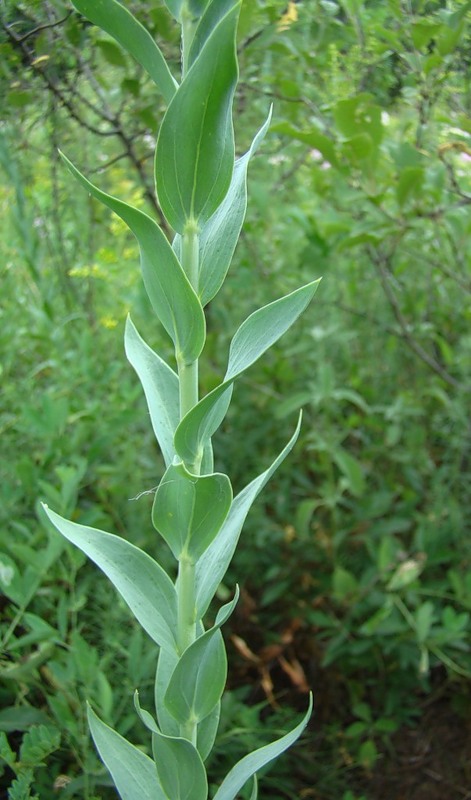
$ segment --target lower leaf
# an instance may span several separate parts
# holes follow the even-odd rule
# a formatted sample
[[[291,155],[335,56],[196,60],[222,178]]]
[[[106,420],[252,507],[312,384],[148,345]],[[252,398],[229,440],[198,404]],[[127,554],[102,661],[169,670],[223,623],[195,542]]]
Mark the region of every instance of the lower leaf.
[[[290,732],[276,741],[249,754],[239,761],[230,771],[214,796],[213,800],[235,800],[236,796],[245,783],[267,764],[276,758],[295,742],[304,730],[309,720],[312,710],[312,696],[311,694],[308,710],[302,721]],[[252,797],[258,796],[252,792]],[[256,784],[253,791],[256,792]]]
[[[92,736],[100,756],[110,773],[122,800],[167,800],[166,796],[158,779],[154,761],[103,722],[89,707],[88,712],[88,721]]]

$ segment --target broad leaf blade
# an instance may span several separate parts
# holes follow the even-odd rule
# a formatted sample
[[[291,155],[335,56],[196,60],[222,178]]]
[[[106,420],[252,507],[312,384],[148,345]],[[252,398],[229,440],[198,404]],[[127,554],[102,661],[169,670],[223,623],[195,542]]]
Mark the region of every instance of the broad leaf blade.
[[[122,800],[167,800],[158,779],[154,762],[141,751],[104,723],[99,718],[89,706],[88,711],[88,721],[92,736],[100,756],[110,773]]]
[[[159,732],[152,735],[154,756],[158,775],[166,796],[172,800],[207,800],[208,789],[206,772],[199,753],[192,743],[185,739],[177,737],[169,737]]]
[[[151,35],[131,13],[124,5],[116,0],[71,0],[79,12],[110,35],[145,69],[156,85],[167,103],[170,103],[178,85],[173,77],[159,48]]]
[[[170,649],[176,649],[175,635],[177,620],[175,588],[165,571],[146,553],[120,537],[66,520],[43,504],[45,512],[52,523],[62,535],[85,553],[110,579],[142,626],[155,642]]]
[[[199,357],[205,341],[205,319],[201,305],[167,239],[157,224],[146,214],[103,192],[86,179],[62,153],[63,159],[74,176],[90,193],[122,218],[137,238],[141,254],[141,266],[145,287],[152,305],[163,326],[174,342],[177,357],[183,359],[186,363],[190,363]]]
[[[232,613],[238,601],[239,591],[238,586],[233,600],[220,609],[214,627],[204,633],[185,650],[177,663],[169,681],[164,700],[167,709],[178,722],[183,725],[190,720],[195,720],[199,723],[211,713],[218,704],[223,693],[227,675],[227,658],[220,628]]]
[[[226,475],[218,473],[200,476],[190,474],[182,464],[168,466],[155,495],[152,514],[153,524],[163,537],[177,560],[184,555],[195,563],[218,533],[226,517],[232,503],[232,489],[229,479]]]
[[[235,551],[243,525],[251,506],[270,478],[292,449],[298,439],[301,423],[301,414],[295,432],[285,447],[269,468],[248,484],[234,499],[228,516],[219,534],[206,551],[196,565],[196,603],[199,617],[203,617],[206,612],[213,597],[226,572]]]
[[[236,161],[230,187],[223,201],[201,231],[200,242],[200,269],[198,293],[203,306],[213,299],[223,284],[235,250],[245,216],[247,204],[247,173],[249,162],[262,141],[268,129],[271,119],[271,109],[267,120],[255,137],[248,152]]]
[[[125,349],[127,357],[139,377],[145,394],[154,432],[164,458],[166,466],[172,463],[175,453],[173,442],[174,433],[179,423],[179,381],[176,373],[143,341],[129,317],[127,318],[125,333]]]
[[[276,741],[249,754],[239,761],[230,771],[214,796],[213,800],[235,800],[239,791],[252,776],[267,764],[275,759],[296,741],[304,730],[309,720],[312,710],[312,696],[311,696],[307,713],[299,724],[290,732]]]
[[[315,293],[321,280],[318,279],[257,310],[244,321],[234,336],[230,346],[229,361],[225,381],[235,378],[250,366],[273,344],[286,332],[305,309]]]
[[[230,184],[234,163],[234,138],[232,122],[232,102],[237,79],[237,61],[235,47],[235,36],[240,3],[238,1],[220,22],[207,41],[198,58],[188,72],[167,110],[159,134],[156,151],[156,184],[160,205],[169,223],[176,232],[183,233],[187,220],[195,220],[200,226],[209,219],[225,196]]]

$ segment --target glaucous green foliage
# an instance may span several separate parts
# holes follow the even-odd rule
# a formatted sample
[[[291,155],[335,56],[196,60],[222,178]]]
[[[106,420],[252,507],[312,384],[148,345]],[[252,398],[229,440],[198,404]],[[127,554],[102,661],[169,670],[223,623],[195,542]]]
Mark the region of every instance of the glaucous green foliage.
[[[219,611],[213,626],[205,630],[202,620],[233,556],[245,517],[258,493],[296,441],[299,427],[273,465],[233,498],[229,476],[213,471],[212,438],[227,413],[235,380],[290,328],[311,301],[318,285],[318,279],[253,312],[238,328],[230,343],[227,370],[222,382],[200,400],[198,374],[199,359],[205,343],[204,305],[214,298],[226,276],[243,219],[246,202],[246,175],[248,159],[268,127],[263,128],[245,157],[235,161],[232,104],[238,73],[235,41],[240,1],[167,4],[182,27],[182,81],[177,86],[158,47],[133,16],[116,0],[75,1],[76,8],[113,35],[144,67],[169,105],[158,134],[155,158],[155,176],[158,199],[167,224],[176,233],[173,246],[151,216],[99,190],[63,157],[72,174],[89,192],[115,212],[130,228],[139,244],[144,285],[155,314],[174,344],[176,371],[146,345],[129,320],[126,333],[126,351],[143,384],[154,430],[167,466],[154,497],[152,521],[179,564],[175,583],[155,559],[123,538],[66,519],[45,506],[46,515],[65,538],[79,548],[104,571],[159,650],[155,690],[155,715],[141,708],[137,692],[135,698],[136,711],[152,736],[153,759],[104,723],[89,707],[88,720],[95,744],[123,800],[165,799],[207,800],[208,784],[204,763],[215,743],[228,662],[220,629],[234,609],[239,595]],[[292,732],[244,757],[231,769],[214,795],[215,800],[233,800],[248,780],[253,779],[252,799],[257,797],[256,773],[298,739],[309,718],[310,710]]]

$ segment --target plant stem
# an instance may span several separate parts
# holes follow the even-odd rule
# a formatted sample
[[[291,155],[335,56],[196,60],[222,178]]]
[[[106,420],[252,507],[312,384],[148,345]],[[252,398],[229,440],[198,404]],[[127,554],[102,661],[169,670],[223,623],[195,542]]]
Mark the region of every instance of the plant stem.
[[[190,46],[194,35],[195,25],[193,17],[186,4],[185,3],[182,9],[181,20],[182,30],[181,34],[182,48],[182,78],[184,78],[188,70],[188,61]]]
[[[180,419],[198,402],[198,360],[188,364],[177,357],[180,383]],[[196,290],[198,285],[199,259],[199,239],[197,227],[189,223],[186,230],[183,235],[182,248],[182,266],[193,288]]]
[[[195,564],[183,555],[179,561],[178,577],[176,585],[177,593],[177,640],[180,654],[196,640],[196,605]],[[188,364],[177,357],[180,389],[180,419],[197,404],[199,396],[198,385],[198,359]],[[199,242],[198,229],[195,224],[188,223],[187,228],[183,234],[182,247],[182,267],[193,288],[197,291],[198,285],[199,263]],[[180,726],[180,735],[196,745],[197,733],[197,724],[191,720],[184,725]],[[186,466],[195,474],[199,474],[200,464]]]

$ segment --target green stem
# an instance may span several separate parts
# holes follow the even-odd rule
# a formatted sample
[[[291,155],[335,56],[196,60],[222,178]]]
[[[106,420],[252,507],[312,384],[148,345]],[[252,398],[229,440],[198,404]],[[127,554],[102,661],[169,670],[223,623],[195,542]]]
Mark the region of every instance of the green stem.
[[[180,383],[180,418],[184,417],[198,401],[198,360],[188,364],[181,359],[177,358]],[[183,235],[182,248],[182,266],[193,288],[196,290],[198,286],[199,260],[199,239],[197,225],[189,223]]]
[[[178,579],[176,584],[177,594],[177,641],[180,654],[196,640],[196,597],[195,564],[183,555],[179,561]],[[199,398],[198,383],[198,359],[188,364],[177,357],[180,389],[180,419],[197,404]],[[198,285],[199,263],[199,238],[196,224],[188,223],[183,235],[182,246],[182,267],[193,288],[197,291]],[[180,728],[180,735],[196,745],[197,733],[197,724],[191,720]],[[200,465],[186,465],[189,470],[195,474],[199,474]]]
[[[177,615],[178,622],[177,639],[180,656],[184,650],[194,642],[196,638],[196,597],[195,574],[195,567],[194,563],[185,558],[181,558],[179,562],[179,569],[177,583]],[[197,724],[191,720],[185,724],[180,726],[180,736],[190,741],[196,746],[197,736]]]

